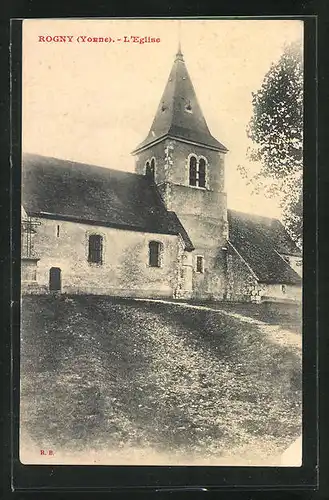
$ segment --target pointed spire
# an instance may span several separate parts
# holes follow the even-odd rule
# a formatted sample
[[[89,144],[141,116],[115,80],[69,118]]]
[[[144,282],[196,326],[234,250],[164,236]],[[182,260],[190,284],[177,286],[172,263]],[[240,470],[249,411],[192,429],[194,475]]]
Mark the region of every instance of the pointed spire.
[[[176,61],[179,60],[184,61],[182,52],[181,47],[181,22],[179,19],[178,24],[178,49],[176,55]]]
[[[175,60],[177,61],[178,60],[184,61],[183,55],[181,49],[181,44],[179,40],[178,50],[177,51]]]
[[[178,49],[177,54],[155,116],[148,135],[144,141],[133,151],[133,154],[166,137],[176,138],[182,141],[202,145],[218,151],[226,152],[228,150],[224,146],[211,135],[199,103],[191,80],[184,61],[179,37]]]

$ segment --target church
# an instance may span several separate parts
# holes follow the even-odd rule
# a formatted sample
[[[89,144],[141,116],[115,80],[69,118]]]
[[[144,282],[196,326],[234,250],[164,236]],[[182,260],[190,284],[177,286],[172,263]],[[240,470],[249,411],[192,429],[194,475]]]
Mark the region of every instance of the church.
[[[228,209],[224,184],[226,147],[211,135],[200,106],[180,48],[179,48],[161,99],[148,135],[132,152],[135,158],[135,173],[32,154],[23,154],[22,177],[21,285],[23,293],[99,294],[112,296],[248,302],[277,301],[300,301],[302,292],[302,259],[300,251],[278,220]]]

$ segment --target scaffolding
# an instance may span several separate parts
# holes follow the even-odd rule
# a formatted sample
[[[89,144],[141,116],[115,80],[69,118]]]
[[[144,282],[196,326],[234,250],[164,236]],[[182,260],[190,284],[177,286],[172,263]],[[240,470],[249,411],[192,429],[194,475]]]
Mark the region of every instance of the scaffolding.
[[[33,236],[36,232],[36,228],[40,225],[39,221],[27,215],[22,221],[22,226],[21,237],[22,235],[21,243],[22,247],[21,248],[22,258],[37,258],[34,252],[33,241]]]

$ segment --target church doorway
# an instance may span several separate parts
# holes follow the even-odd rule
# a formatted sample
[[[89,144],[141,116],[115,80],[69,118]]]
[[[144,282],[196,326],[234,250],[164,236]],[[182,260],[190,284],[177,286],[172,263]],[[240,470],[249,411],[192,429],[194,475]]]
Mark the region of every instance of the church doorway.
[[[49,290],[52,291],[61,291],[61,269],[56,267],[52,267],[49,272]]]

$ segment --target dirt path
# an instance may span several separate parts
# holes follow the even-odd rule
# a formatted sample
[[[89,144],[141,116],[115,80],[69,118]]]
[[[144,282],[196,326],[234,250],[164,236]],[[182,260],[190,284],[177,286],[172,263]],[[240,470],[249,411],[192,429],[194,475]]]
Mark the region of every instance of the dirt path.
[[[283,346],[291,346],[301,350],[302,348],[302,336],[289,330],[282,329],[281,325],[273,325],[251,317],[225,310],[220,308],[220,306],[216,307],[192,304],[183,302],[179,302],[157,299],[135,299],[136,301],[140,301],[152,303],[166,303],[186,308],[198,310],[210,311],[227,316],[252,325],[258,326],[260,330],[264,332],[271,341]]]

